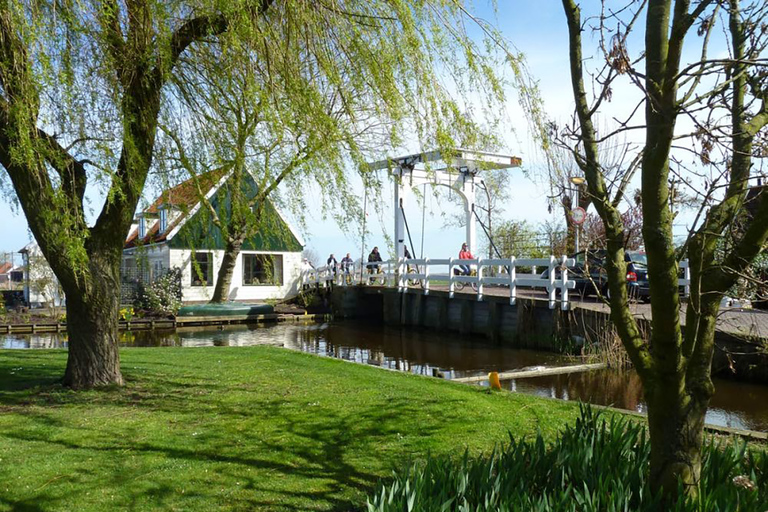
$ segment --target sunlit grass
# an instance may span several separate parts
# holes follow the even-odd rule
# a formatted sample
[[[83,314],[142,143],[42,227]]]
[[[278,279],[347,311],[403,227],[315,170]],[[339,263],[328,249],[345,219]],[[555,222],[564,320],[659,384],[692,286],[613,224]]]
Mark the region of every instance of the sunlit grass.
[[[579,412],[576,405],[511,393],[489,393],[480,388],[372,368],[270,347],[190,348],[125,349],[121,353],[126,386],[120,389],[74,393],[57,385],[66,361],[66,351],[0,351],[0,510],[356,510],[364,507],[366,495],[407,461],[432,455],[488,452],[511,432],[518,437],[541,433],[549,439]]]

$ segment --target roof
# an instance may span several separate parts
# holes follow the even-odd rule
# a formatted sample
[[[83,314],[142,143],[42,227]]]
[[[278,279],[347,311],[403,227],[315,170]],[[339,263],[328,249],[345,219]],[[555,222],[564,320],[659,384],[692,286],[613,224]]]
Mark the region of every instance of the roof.
[[[168,243],[170,248],[183,249],[225,249],[226,245],[220,229],[213,225],[206,208],[202,207],[201,191],[220,216],[231,207],[231,191],[225,185],[230,174],[228,169],[218,169],[188,180],[164,192],[143,213],[143,217],[156,217],[156,213],[165,205],[171,205],[178,214],[169,218],[169,222],[164,232],[159,232],[159,222],[148,225],[146,236],[139,241],[137,229],[133,229],[126,240],[124,248],[129,249],[137,246],[161,243]],[[300,252],[305,244],[271,201],[266,200],[266,208],[263,213],[261,229],[243,242],[242,250],[261,250],[277,252]],[[258,188],[252,177],[247,174],[244,184],[250,197],[255,198]]]
[[[154,201],[150,207],[144,210],[143,215],[158,213],[161,206],[168,205],[173,207],[181,212],[179,216],[170,222],[163,233],[159,233],[159,223],[155,223],[147,232],[143,239],[138,240],[138,229],[132,230],[125,242],[124,248],[129,248],[139,245],[162,242],[166,240],[175,227],[184,221],[184,220],[200,201],[200,193],[207,195],[221,180],[228,170],[227,168],[220,168],[191,178],[165,191]]]
[[[229,168],[223,167],[189,179],[162,193],[144,213],[158,213],[161,206],[168,205],[175,207],[183,211],[191,210],[200,200],[200,193],[207,194],[221,179],[227,172]],[[197,183],[199,183],[200,188],[198,192]]]
[[[0,264],[0,274],[5,274],[9,273],[12,269],[13,267],[12,263],[2,263],[4,264]]]

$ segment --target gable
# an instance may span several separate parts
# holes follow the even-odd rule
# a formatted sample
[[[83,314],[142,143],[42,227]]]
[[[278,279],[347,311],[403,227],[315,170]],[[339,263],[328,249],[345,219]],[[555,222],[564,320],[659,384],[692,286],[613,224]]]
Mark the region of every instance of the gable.
[[[281,252],[300,252],[304,248],[301,242],[297,238],[271,202],[267,201],[264,206],[260,229],[255,235],[246,239],[243,244],[242,250]],[[186,221],[169,241],[169,247],[175,249],[199,250],[203,249],[218,250],[225,250],[226,246],[223,234],[219,228],[213,224],[210,213],[206,207],[200,207]],[[232,209],[231,190],[225,184],[218,189],[209,200],[220,219],[230,218]],[[248,199],[255,197],[257,190],[256,185],[252,178],[247,177],[245,194]]]

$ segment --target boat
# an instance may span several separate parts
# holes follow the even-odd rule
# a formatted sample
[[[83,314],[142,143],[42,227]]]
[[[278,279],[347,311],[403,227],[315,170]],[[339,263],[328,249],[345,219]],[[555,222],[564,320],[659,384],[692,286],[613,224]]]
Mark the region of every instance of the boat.
[[[274,314],[274,306],[267,304],[248,304],[242,303],[228,302],[219,304],[200,304],[184,306],[180,308],[176,316],[179,317],[228,317],[232,316],[241,317],[245,316],[249,317],[270,314]]]

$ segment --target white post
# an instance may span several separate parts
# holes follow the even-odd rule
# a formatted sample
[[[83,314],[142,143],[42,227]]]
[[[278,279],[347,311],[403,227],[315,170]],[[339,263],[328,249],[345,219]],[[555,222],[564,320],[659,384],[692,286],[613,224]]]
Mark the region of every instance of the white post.
[[[550,255],[549,272],[549,281],[548,292],[549,308],[554,310],[555,306],[556,292],[554,281],[555,283],[555,259],[553,255]]]
[[[509,274],[510,278],[510,305],[515,305],[516,301],[516,262],[514,256],[510,258]]]
[[[394,259],[404,258],[404,251],[405,229],[403,212],[405,207],[405,201],[406,191],[403,184],[405,169],[399,168],[395,177],[395,229],[394,234],[395,250]]]
[[[482,282],[483,270],[484,268],[482,258],[478,258],[477,273],[477,278],[478,282],[477,287],[477,300],[482,302],[483,298],[483,280]]]
[[[430,262],[429,258],[425,258],[424,268],[424,272],[425,276],[423,285],[424,291],[424,295],[428,295],[429,293],[429,286],[430,266]]]
[[[568,270],[566,264],[567,256],[563,255],[561,262],[562,267],[561,278],[561,300],[562,298],[561,309],[564,310],[569,310],[569,300],[567,283],[568,277]]]
[[[449,261],[448,267],[449,289],[449,298],[454,298],[454,274],[453,270],[454,264],[454,258],[450,256]]]
[[[474,214],[475,200],[474,185],[472,181],[468,181],[467,177],[465,174],[462,189],[465,203],[466,237],[465,243],[467,243],[470,251],[474,256],[477,251],[477,231],[476,220]]]

